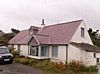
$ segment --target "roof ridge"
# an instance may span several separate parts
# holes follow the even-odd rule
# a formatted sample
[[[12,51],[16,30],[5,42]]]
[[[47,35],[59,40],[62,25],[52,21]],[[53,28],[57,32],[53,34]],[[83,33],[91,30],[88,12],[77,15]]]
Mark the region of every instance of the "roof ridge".
[[[26,30],[22,30],[19,32],[24,31],[28,31],[30,29],[24,29]]]
[[[33,25],[29,26],[32,27],[40,28],[40,27]]]
[[[83,21],[83,19],[79,19],[81,20],[75,20],[66,22],[55,24],[46,26],[43,28],[48,27],[59,25],[71,23],[81,21]]]
[[[36,34],[34,35],[44,36],[48,36],[49,38],[49,35],[40,34]]]

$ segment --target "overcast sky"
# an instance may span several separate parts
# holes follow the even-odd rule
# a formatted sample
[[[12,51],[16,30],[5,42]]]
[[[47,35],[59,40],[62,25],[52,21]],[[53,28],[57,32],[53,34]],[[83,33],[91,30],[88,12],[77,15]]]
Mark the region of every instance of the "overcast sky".
[[[11,27],[12,28],[19,29],[19,30],[28,29],[31,25],[35,25],[40,26],[41,22],[41,19],[44,18],[45,20],[46,25],[57,23],[64,22],[72,20],[83,19],[85,22],[88,28],[90,27],[96,29],[100,29],[100,0],[0,0],[0,29],[4,31],[5,32],[10,32]]]

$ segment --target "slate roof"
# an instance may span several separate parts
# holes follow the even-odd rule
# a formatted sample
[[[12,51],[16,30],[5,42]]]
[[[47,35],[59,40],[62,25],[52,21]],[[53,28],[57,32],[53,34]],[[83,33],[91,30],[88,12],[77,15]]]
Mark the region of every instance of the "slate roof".
[[[57,24],[49,26],[47,26],[42,29],[42,31],[39,31],[38,34],[43,34],[51,36],[50,37],[50,42],[48,43],[53,44],[68,44],[70,41],[73,35],[77,29],[80,24],[82,20],[79,20],[75,21],[64,23]]]
[[[24,30],[19,33],[13,38],[9,41],[9,44],[30,44],[29,42],[31,42],[31,46],[33,43],[33,45],[36,44],[34,45],[39,44],[68,44],[73,36],[78,27],[81,23],[83,20],[77,20],[75,21],[74,21],[63,23],[56,24],[48,26],[44,26],[46,27],[40,29],[31,36],[30,34],[29,36],[29,30]],[[32,40],[34,41],[29,41]]]
[[[96,52],[100,53],[100,47],[94,46],[87,43],[81,43],[71,42],[70,44],[79,48],[86,51],[91,52]]]
[[[29,30],[24,30],[19,33],[9,41],[9,44],[27,44],[31,37],[30,35],[29,37]]]

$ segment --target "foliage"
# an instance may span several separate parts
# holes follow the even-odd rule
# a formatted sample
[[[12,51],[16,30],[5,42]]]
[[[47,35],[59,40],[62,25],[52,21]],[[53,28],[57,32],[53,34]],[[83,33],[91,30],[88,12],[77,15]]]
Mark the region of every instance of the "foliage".
[[[1,36],[0,37],[0,44],[7,45],[8,45],[8,41],[15,36],[13,33],[7,33]]]
[[[98,33],[99,30],[93,31],[90,27],[88,31],[88,32],[91,38],[93,43],[95,44],[93,45],[100,46],[100,41],[99,37],[100,35]]]
[[[12,53],[14,57],[14,58],[19,56],[20,55],[20,51],[16,50],[13,48],[9,48],[10,53]]]
[[[73,60],[73,61],[67,64],[68,63],[64,64],[61,62],[59,63],[55,62],[51,62],[48,60],[41,60],[43,61],[40,60],[32,59],[25,57],[17,57],[15,60],[15,62],[27,65],[30,65],[36,68],[37,68],[47,71],[55,73],[62,73],[66,74],[67,73],[72,74],[76,73],[74,74],[78,73],[83,72],[97,72],[96,66],[92,66],[86,67],[81,61],[77,61]]]
[[[15,29],[11,29],[12,31],[12,33],[4,33],[4,34],[0,36],[0,44],[6,45],[7,46],[10,39],[12,39],[16,34],[20,32],[20,31]]]
[[[32,59],[22,56],[15,58],[15,62],[18,63],[24,64],[27,65],[32,65],[30,66],[35,65],[37,64],[39,60],[33,59]]]
[[[12,33],[15,33],[16,34],[20,32],[19,30],[13,28],[11,29]]]
[[[46,70],[52,72],[58,72],[56,73],[60,72],[64,72],[67,71],[67,68],[65,64],[61,63],[56,63],[48,61],[44,61],[42,62],[37,64],[36,67],[40,68],[41,69]]]
[[[97,72],[97,66],[91,66],[83,68],[83,70],[81,71],[86,72]]]
[[[72,60],[68,65],[68,69],[73,71],[76,72],[97,72],[97,66],[85,66],[82,61],[78,61]]]
[[[85,66],[82,61],[78,61],[72,60],[68,65],[68,69],[74,71],[74,72],[78,72],[82,71],[85,67]]]

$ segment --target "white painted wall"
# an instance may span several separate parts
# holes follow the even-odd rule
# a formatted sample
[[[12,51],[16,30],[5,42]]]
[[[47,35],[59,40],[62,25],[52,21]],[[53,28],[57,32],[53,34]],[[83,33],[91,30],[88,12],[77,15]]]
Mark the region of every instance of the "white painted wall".
[[[83,23],[85,22],[82,22],[73,36],[70,42],[75,42],[80,43],[84,42],[82,43],[87,43],[93,45],[93,44],[89,35],[85,24]],[[81,27],[84,28],[85,28],[85,37],[81,37]]]
[[[15,50],[19,49],[18,48],[18,45],[14,45]]]
[[[69,62],[74,59],[75,60],[83,61],[85,64],[90,65],[96,65],[96,59],[93,57],[94,53],[95,52],[87,52],[76,47],[69,44],[68,47],[68,62]],[[70,42],[83,43],[87,43],[93,45],[93,44],[89,35],[85,24],[83,23],[85,22],[82,22],[76,31],[72,38]],[[81,27],[85,29],[85,37],[81,37]]]
[[[96,58],[100,58],[100,53],[96,53]]]
[[[81,51],[75,47],[71,45],[68,45],[68,62],[71,62],[73,60],[80,60],[80,56],[81,58],[80,53]]]
[[[20,45],[20,55],[28,55],[28,45]],[[17,51],[18,49],[18,45],[14,45],[14,47]]]
[[[58,48],[58,57],[56,58],[52,57],[52,55],[50,55],[51,61],[56,62],[61,62],[65,63],[66,61],[66,45],[59,45]],[[50,53],[52,54],[52,50]]]
[[[76,60],[81,61],[84,63],[84,64],[88,66],[89,65],[96,65],[96,58],[94,58],[93,52],[87,52],[76,47],[71,45],[69,45],[68,48],[68,62],[72,62],[70,61],[74,60],[78,61]]]
[[[84,56],[85,56],[85,60],[87,65],[96,65],[98,63],[96,62],[96,58],[94,58],[94,52],[87,52],[87,53],[86,52]],[[86,55],[86,56],[85,55]]]
[[[20,48],[20,55],[28,55],[28,45],[21,45]]]

